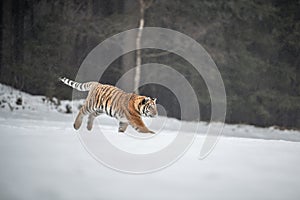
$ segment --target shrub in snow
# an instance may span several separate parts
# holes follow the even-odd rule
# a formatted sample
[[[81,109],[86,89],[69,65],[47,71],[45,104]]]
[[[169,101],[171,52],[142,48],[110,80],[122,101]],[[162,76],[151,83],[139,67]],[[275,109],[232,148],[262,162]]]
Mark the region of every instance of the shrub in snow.
[[[72,107],[68,104],[66,104],[66,109],[65,113],[69,113],[67,114],[72,113]]]
[[[16,105],[22,105],[22,98],[20,97],[18,97],[16,101]]]

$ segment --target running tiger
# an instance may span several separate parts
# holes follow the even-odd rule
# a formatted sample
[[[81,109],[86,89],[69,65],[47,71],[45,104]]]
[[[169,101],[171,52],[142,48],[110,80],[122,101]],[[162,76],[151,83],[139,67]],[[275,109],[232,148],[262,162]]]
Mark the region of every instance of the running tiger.
[[[82,120],[85,115],[88,115],[87,129],[90,130],[92,129],[94,119],[99,115],[104,112],[108,115],[115,118],[119,121],[119,132],[125,132],[126,128],[130,125],[139,132],[144,133],[155,133],[148,129],[143,122],[141,116],[153,117],[157,115],[156,98],[152,98],[131,93],[127,93],[120,89],[114,86],[103,84],[97,82],[93,82],[79,83],[68,79],[64,77],[60,79],[63,83],[71,87],[80,91],[89,91],[88,95],[75,120],[74,124],[74,128],[78,130],[82,124]]]

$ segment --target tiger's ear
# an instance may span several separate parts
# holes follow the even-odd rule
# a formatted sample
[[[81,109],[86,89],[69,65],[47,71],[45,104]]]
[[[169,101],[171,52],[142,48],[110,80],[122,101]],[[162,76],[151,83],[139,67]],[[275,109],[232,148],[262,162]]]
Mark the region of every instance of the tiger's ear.
[[[150,99],[151,98],[147,97],[142,100],[142,104],[146,104]]]
[[[158,98],[153,98],[151,99],[155,102],[153,103],[156,103],[157,99]]]

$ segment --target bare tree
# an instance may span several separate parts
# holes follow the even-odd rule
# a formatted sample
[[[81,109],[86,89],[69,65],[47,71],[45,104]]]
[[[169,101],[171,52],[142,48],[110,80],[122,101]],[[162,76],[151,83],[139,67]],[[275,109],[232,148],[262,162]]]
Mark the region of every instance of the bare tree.
[[[144,14],[145,16],[145,10],[151,6],[152,2],[152,0],[150,1],[143,0],[139,0],[140,12],[140,16],[138,33],[136,39],[136,64],[134,82],[134,88],[137,94],[139,93],[139,89],[138,89],[140,81],[141,71],[142,58],[141,53],[141,42],[142,32],[144,27],[145,19]]]

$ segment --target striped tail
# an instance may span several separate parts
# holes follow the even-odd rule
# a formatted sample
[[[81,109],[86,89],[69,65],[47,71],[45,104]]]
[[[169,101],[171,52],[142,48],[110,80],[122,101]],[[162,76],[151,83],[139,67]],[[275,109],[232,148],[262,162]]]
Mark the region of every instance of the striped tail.
[[[60,77],[62,78],[59,78],[63,83],[77,90],[82,91],[89,91],[93,85],[98,84],[98,82],[92,82],[80,83],[76,82],[64,77]]]

